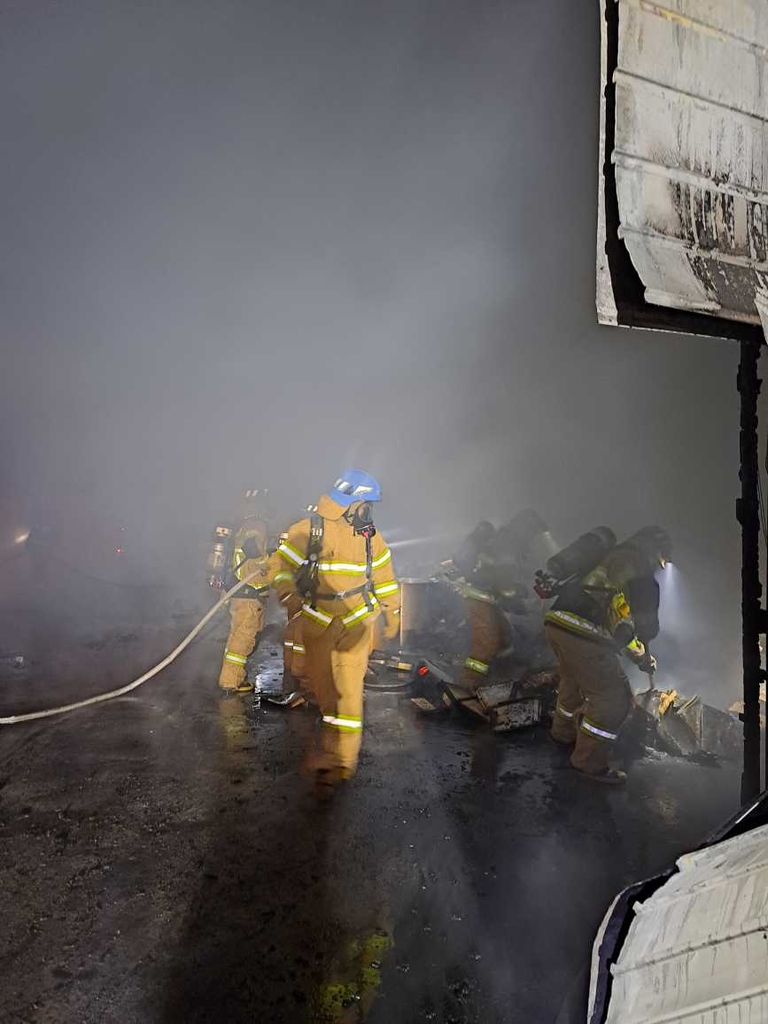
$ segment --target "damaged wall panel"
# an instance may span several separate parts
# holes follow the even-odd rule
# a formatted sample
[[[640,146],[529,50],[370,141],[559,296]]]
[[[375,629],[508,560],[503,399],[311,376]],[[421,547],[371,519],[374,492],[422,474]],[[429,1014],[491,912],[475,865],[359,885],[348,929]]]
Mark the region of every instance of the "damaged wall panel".
[[[620,292],[627,293],[627,278],[635,273],[642,302],[703,317],[696,321],[661,320],[658,325],[693,332],[708,316],[736,324],[760,325],[754,302],[755,287],[768,283],[768,98],[765,73],[768,56],[768,5],[762,0],[601,0],[603,14],[600,203],[598,230],[598,312],[601,322],[622,323]],[[744,338],[743,334],[727,327],[706,332]],[[631,268],[621,262],[620,246],[630,258]]]

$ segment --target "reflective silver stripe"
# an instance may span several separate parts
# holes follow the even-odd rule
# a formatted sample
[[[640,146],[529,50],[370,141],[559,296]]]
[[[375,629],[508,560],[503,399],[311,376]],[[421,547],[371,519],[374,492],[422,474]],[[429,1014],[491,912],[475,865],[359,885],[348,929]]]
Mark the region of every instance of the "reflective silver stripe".
[[[321,718],[324,724],[343,730],[353,731],[362,730],[362,719],[325,715]]]
[[[342,618],[342,622],[345,626],[350,625],[364,618],[372,613],[378,603],[372,595],[371,601],[373,608],[364,603],[360,605],[355,609]]]
[[[302,605],[302,613],[308,617],[325,625],[329,625],[332,621],[333,617],[312,607],[306,603]]]
[[[586,732],[599,738],[611,741],[618,739],[618,734],[601,729],[594,725],[584,718],[581,723],[581,729]]]
[[[302,565],[305,560],[304,556],[285,541],[278,546],[278,552],[287,560],[298,566]]]
[[[226,651],[224,657],[226,661],[243,666],[247,664],[247,658],[229,651]]]
[[[588,620],[567,611],[554,610],[548,612],[545,617],[545,621],[555,624],[561,624],[565,627],[580,632],[598,637],[602,639],[612,639],[610,633],[605,629],[593,623]]]
[[[375,585],[374,588],[374,592],[377,597],[382,597],[395,592],[399,591],[399,585],[397,581],[391,581],[383,584]]]
[[[556,712],[562,715],[566,718],[571,719],[575,718],[578,712],[571,712],[567,710],[558,702],[556,705]]]
[[[366,563],[328,562],[318,562],[318,570],[322,572],[333,573],[337,573],[350,575],[365,574],[366,568]]]
[[[372,561],[372,569],[377,569],[384,565],[391,560],[391,552],[388,547],[380,556]]]
[[[275,584],[286,581],[292,581],[296,578],[293,572],[285,570],[286,571],[280,571],[275,575],[274,580]]]
[[[300,654],[306,654],[306,649],[303,644],[295,643],[293,647],[294,652]]]
[[[476,588],[468,584],[465,584],[460,587],[461,594],[466,598],[472,599],[489,603],[496,603],[494,597],[490,594]]]
[[[464,661],[464,666],[480,674],[488,674],[489,670],[489,665],[481,660],[469,657]]]
[[[284,647],[287,648],[291,649],[295,649],[295,645],[292,641],[286,640],[284,640]]]
[[[243,575],[244,564],[246,560],[245,551],[241,548],[236,548],[233,557],[235,567],[234,572],[235,577],[239,580],[242,580]]]

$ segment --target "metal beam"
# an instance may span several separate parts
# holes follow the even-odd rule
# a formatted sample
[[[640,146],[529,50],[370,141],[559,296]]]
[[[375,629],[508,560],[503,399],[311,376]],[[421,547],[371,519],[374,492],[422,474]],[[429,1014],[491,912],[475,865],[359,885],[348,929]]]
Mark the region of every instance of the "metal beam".
[[[757,342],[742,341],[737,383],[741,399],[740,430],[740,466],[741,496],[737,504],[737,514],[742,534],[742,633],[744,709],[743,713],[744,751],[741,791],[742,803],[754,799],[761,791],[760,720],[759,691],[763,675],[759,642],[762,623],[759,548],[760,525],[758,491],[758,423],[757,404],[761,382],[758,376],[758,363],[761,347]]]

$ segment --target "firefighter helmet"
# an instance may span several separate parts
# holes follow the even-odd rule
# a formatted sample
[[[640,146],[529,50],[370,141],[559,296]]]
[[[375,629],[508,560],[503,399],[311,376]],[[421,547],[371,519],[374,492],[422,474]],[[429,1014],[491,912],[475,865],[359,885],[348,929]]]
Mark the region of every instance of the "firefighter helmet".
[[[344,471],[328,493],[331,500],[342,507],[347,508],[357,501],[376,502],[381,500],[381,488],[376,479],[365,471],[358,469],[349,469]]]

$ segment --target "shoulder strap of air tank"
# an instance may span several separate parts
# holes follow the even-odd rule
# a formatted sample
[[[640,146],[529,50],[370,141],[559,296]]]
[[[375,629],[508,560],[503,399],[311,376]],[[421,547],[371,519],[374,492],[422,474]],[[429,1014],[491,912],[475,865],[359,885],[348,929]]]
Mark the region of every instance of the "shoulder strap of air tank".
[[[373,588],[372,571],[372,564],[373,560],[372,553],[372,536],[366,532],[365,538],[366,554],[366,584],[363,593],[365,603],[369,611],[372,611],[374,606],[372,599]]]
[[[309,538],[307,552],[307,558],[311,559],[313,555],[315,559],[321,554],[324,535],[324,520],[316,511],[310,514],[310,525]]]

